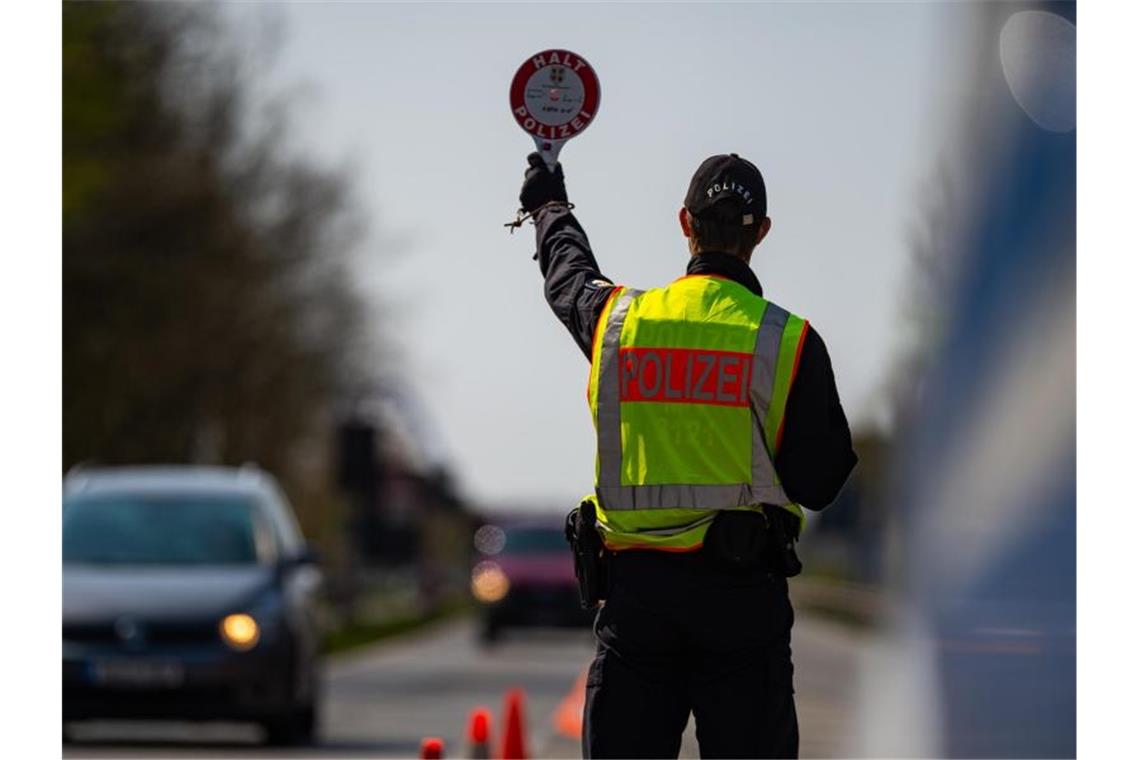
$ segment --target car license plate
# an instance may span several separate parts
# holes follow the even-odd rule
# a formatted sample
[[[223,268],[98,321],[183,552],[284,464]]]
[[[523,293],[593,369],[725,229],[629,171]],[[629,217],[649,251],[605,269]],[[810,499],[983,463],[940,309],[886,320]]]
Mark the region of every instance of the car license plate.
[[[183,665],[177,662],[127,658],[118,659],[100,660],[91,663],[90,670],[91,680],[98,684],[118,686],[155,687],[177,687],[184,681],[185,673]]]

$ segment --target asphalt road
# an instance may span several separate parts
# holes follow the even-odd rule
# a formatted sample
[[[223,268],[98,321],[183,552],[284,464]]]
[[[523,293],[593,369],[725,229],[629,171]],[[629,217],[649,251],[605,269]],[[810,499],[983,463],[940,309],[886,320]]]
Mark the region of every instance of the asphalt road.
[[[469,713],[475,706],[489,706],[495,717],[494,734],[500,734],[504,692],[514,686],[525,688],[528,749],[535,757],[578,757],[578,743],[555,730],[554,714],[591,658],[592,636],[588,630],[511,632],[497,645],[488,649],[477,643],[473,623],[464,619],[341,656],[327,663],[321,745],[303,749],[267,749],[258,745],[259,730],[251,726],[155,724],[79,724],[72,731],[77,742],[65,747],[64,757],[398,757],[416,757],[423,736],[443,737],[448,758],[467,757],[464,736]],[[858,635],[843,626],[801,613],[794,628],[793,639],[802,757],[844,756],[855,685],[856,659],[861,647]],[[681,756],[698,757],[690,726]]]

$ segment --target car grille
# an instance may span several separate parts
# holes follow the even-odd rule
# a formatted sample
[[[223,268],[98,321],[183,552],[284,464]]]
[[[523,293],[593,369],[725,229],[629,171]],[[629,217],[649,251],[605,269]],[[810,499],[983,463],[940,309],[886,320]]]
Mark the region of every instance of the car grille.
[[[137,627],[137,637],[123,637],[113,623],[102,623],[64,624],[62,631],[64,641],[89,644],[124,644],[134,640],[137,644],[153,645],[174,645],[197,644],[218,641],[219,637],[216,624],[209,622],[170,622],[154,623],[138,622]]]

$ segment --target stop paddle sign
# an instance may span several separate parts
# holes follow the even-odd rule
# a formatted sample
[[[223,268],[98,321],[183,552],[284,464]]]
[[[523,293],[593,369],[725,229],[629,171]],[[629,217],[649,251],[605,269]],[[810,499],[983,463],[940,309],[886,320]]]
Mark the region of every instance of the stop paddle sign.
[[[585,59],[573,52],[560,49],[552,49],[537,53],[525,61],[516,72],[510,87],[510,106],[517,122],[522,129],[532,136],[539,152],[552,171],[564,142],[581,133],[595,119],[600,99],[600,86],[595,72]]]

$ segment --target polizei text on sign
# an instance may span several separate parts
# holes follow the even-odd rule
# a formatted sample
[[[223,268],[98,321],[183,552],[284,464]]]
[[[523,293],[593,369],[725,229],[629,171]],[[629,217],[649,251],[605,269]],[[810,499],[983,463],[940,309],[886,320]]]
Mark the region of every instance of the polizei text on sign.
[[[586,128],[595,117],[600,97],[600,89],[596,75],[587,61],[575,53],[564,50],[547,50],[534,55],[521,65],[513,78],[510,90],[511,110],[518,124],[537,140],[562,141],[574,137]]]

